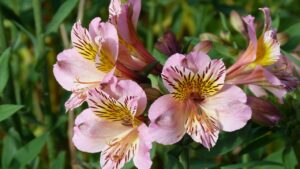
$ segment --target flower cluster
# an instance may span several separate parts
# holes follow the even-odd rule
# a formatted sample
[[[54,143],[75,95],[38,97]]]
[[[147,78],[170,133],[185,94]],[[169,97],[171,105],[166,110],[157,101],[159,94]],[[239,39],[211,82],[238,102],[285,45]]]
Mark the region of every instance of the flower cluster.
[[[274,94],[282,104],[285,93],[300,85],[298,81],[293,75],[293,67],[287,58],[280,53],[280,45],[276,37],[276,31],[271,28],[271,20],[268,8],[262,8],[265,18],[265,25],[261,36],[257,39],[254,23],[254,18],[250,15],[242,18],[247,28],[249,46],[239,57],[235,63],[227,69],[221,59],[211,59],[207,54],[211,47],[211,43],[207,41],[201,42],[190,52],[186,54],[181,53],[180,46],[172,33],[165,34],[155,46],[169,57],[163,67],[157,63],[156,59],[146,50],[136,32],[136,28],[141,7],[141,0],[129,0],[125,2],[118,0],[111,0],[109,7],[109,21],[102,21],[99,17],[92,20],[87,29],[83,27],[80,22],[75,23],[71,32],[72,48],[65,50],[57,56],[57,62],[54,66],[53,71],[56,79],[61,86],[72,93],[65,105],[67,111],[72,110],[84,102],[88,103],[88,108],[82,111],[75,120],[73,142],[78,150],[92,153],[101,152],[100,164],[103,169],[121,168],[129,161],[133,159],[135,167],[143,169],[149,169],[152,163],[150,153],[153,141],[167,145],[177,143],[187,133],[195,141],[210,149],[216,144],[220,131],[231,132],[244,127],[251,118],[264,125],[273,126],[280,120],[281,116],[277,109],[269,102],[258,97],[266,95],[268,91]],[[157,98],[151,105],[146,102],[150,89],[147,93],[138,83],[143,82],[147,77],[142,76],[140,72],[145,70],[148,64],[153,64],[152,74],[159,74],[168,93]],[[238,86],[244,85],[249,88],[255,96],[249,96]],[[147,117],[144,110],[148,110]],[[149,110],[145,108],[149,105]]]

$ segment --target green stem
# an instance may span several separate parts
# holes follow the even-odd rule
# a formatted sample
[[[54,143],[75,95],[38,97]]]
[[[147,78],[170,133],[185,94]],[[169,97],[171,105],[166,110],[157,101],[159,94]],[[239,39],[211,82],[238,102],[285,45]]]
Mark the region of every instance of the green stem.
[[[4,22],[4,19],[2,13],[2,12],[0,12],[0,54],[1,53],[5,50],[7,46],[6,41],[4,30],[4,24],[3,26]],[[0,11],[1,11],[2,11],[1,9],[1,5],[0,7]]]
[[[45,56],[44,38],[42,24],[42,17],[40,0],[32,0],[33,9],[34,15],[35,26],[36,32],[36,36],[37,40],[35,46],[35,52],[36,60],[35,65],[36,71],[40,71],[41,75],[42,88],[43,88],[42,103],[41,107],[43,111],[45,114],[45,124],[47,128],[51,128],[52,126],[52,122],[53,122],[51,114],[52,114],[51,108],[50,93],[49,88],[48,61],[47,57],[43,57]],[[48,157],[51,161],[55,158],[54,139],[50,136],[47,142],[48,153]]]
[[[42,56],[42,51],[44,48],[43,38],[42,29],[42,20],[41,7],[40,0],[32,0],[33,9],[34,15],[35,27],[36,31],[37,43],[35,47],[35,50],[36,58],[41,58]]]

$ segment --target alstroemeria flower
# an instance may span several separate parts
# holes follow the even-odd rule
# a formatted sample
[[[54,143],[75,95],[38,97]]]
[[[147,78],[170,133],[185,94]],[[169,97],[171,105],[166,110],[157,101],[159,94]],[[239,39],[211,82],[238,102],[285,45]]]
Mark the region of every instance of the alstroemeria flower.
[[[172,144],[177,142],[183,137],[185,133],[189,134],[193,140],[202,144],[207,148],[213,147],[218,139],[218,135],[220,131],[232,131],[237,130],[243,127],[251,117],[251,111],[250,107],[246,105],[246,95],[241,89],[233,85],[224,85],[225,74],[226,72],[224,64],[221,60],[211,60],[208,55],[200,51],[190,53],[186,56],[179,54],[172,55],[167,61],[163,69],[162,76],[165,87],[169,90],[170,94],[165,95],[157,99],[151,106],[149,110],[149,118],[151,121],[149,128],[151,134],[155,141],[162,144]]]
[[[109,19],[111,23],[115,25],[118,32],[120,45],[120,51],[118,61],[130,69],[139,71],[144,69],[148,64],[156,62],[156,59],[147,51],[138,37],[136,32],[136,28],[141,8],[141,0],[128,0],[124,2],[121,0],[111,0],[109,8]]]
[[[119,49],[117,32],[114,26],[109,23],[101,22],[101,18],[96,18],[91,21],[88,30],[81,26],[80,22],[75,23],[72,29],[71,36],[73,47],[74,48],[65,50],[57,56],[57,62],[54,66],[53,70],[55,78],[64,89],[74,92],[65,104],[67,111],[77,107],[86,99],[86,93],[88,89],[98,86],[101,81],[107,73],[111,72],[113,73],[118,54],[118,49]]]
[[[254,24],[254,18],[250,15],[243,18],[246,24],[248,29],[249,41],[249,45],[245,52],[238,58],[237,62],[230,67],[227,72],[226,83],[231,84],[247,84],[256,96],[260,96],[264,91],[266,89],[271,92],[277,97],[281,103],[283,101],[283,97],[287,92],[284,87],[286,86],[271,72],[265,68],[276,63],[279,59],[281,55],[280,50],[280,45],[276,37],[276,31],[271,28],[271,21],[270,12],[268,8],[262,8],[265,17],[265,21],[264,30],[261,36],[257,40]]]
[[[123,165],[132,159],[136,167],[142,169],[149,169],[152,163],[150,157],[151,139],[148,135],[148,128],[142,121],[142,114],[146,107],[147,98],[144,92],[138,84],[130,80],[119,80],[114,76],[110,78],[106,78],[105,83],[101,83],[100,88],[91,89],[88,93],[87,101],[89,108],[80,113],[75,122],[73,142],[79,150],[92,153],[101,152],[100,164],[103,169],[117,169],[122,168]]]

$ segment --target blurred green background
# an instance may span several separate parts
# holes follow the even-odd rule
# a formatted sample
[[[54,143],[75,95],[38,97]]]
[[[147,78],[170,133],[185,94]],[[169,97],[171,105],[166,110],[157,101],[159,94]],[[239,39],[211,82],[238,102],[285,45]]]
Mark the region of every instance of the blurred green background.
[[[109,0],[41,0],[0,0],[0,139],[1,169],[8,169],[72,169],[99,168],[99,154],[88,154],[77,151],[73,146],[71,141],[74,116],[80,112],[80,108],[73,113],[65,114],[64,103],[71,93],[62,89],[55,80],[52,71],[52,67],[56,60],[56,55],[64,49],[70,47],[70,31],[73,24],[80,19],[85,27],[95,17],[100,16],[103,20],[107,20]],[[242,16],[249,14],[255,15],[258,33],[262,32],[263,22],[263,14],[257,9],[265,6],[270,8],[273,21],[273,27],[282,33],[283,41],[282,49],[293,54],[288,56],[296,65],[300,66],[297,47],[300,42],[300,0],[284,0],[280,1],[264,0],[259,1],[215,0],[142,0],[142,10],[138,25],[138,33],[145,46],[162,63],[167,59],[154,48],[155,41],[166,31],[173,31],[183,47],[188,49],[201,40],[209,39],[213,41],[213,49],[209,54],[215,58],[223,58],[227,65],[232,64],[239,52],[246,48],[248,42],[233,26],[230,21],[230,14],[234,9]],[[153,145],[152,156],[154,169],[192,169],[211,168],[234,169],[266,168],[277,169],[291,169],[300,168],[300,91],[299,89],[287,95],[284,105],[276,105],[286,117],[274,128],[262,127],[250,121],[244,129],[231,133],[222,133],[215,147],[208,151],[199,144],[193,143],[189,137],[185,137],[180,143],[171,146]],[[132,163],[128,163],[124,168],[134,168]],[[270,96],[269,100],[275,103],[275,99]]]

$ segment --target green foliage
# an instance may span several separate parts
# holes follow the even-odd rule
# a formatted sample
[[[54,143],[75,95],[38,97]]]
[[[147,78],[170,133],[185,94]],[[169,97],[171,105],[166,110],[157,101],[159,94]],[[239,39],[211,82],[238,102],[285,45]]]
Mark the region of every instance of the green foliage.
[[[42,0],[0,0],[0,131],[1,169],[52,169],[99,168],[99,154],[85,154],[73,148],[71,138],[73,112],[65,114],[64,103],[71,94],[62,90],[53,77],[52,67],[56,60],[56,55],[70,44],[70,31],[72,26],[79,18],[76,12],[83,0],[60,0],[56,1]],[[159,61],[163,65],[168,58],[153,47],[157,40],[165,31],[170,30],[174,32],[184,52],[190,51],[199,41],[210,39],[213,43],[213,47],[208,54],[213,58],[222,58],[227,67],[233,63],[237,57],[248,45],[245,36],[236,31],[229,22],[230,12],[234,10],[243,16],[252,14],[255,18],[258,36],[263,28],[263,14],[257,9],[264,6],[270,7],[273,20],[273,26],[280,33],[285,33],[288,42],[282,44],[282,53],[286,56],[295,64],[299,66],[300,22],[299,10],[300,5],[298,0],[278,1],[267,1],[197,0],[143,0],[141,14],[137,29],[139,37],[153,56]],[[154,143],[152,153],[153,169],[197,169],[201,168],[218,169],[263,169],[267,168],[278,169],[292,169],[300,167],[300,91],[299,89],[288,94],[283,105],[279,104],[273,96],[268,97],[279,108],[285,118],[274,128],[263,127],[251,122],[244,128],[235,132],[221,133],[216,146],[209,151],[201,145],[192,141],[188,136],[175,145],[165,146]],[[102,20],[108,19],[108,10],[109,0],[84,0],[81,22],[86,26],[92,18],[100,16]],[[168,93],[163,84],[161,77],[149,74],[157,63],[147,65],[146,72],[139,72],[150,79],[152,87],[160,89],[162,95]],[[123,168],[130,169],[135,168],[132,161]],[[79,109],[75,111],[75,117],[80,111]],[[60,28],[63,23],[64,27]]]

